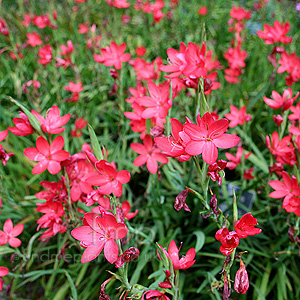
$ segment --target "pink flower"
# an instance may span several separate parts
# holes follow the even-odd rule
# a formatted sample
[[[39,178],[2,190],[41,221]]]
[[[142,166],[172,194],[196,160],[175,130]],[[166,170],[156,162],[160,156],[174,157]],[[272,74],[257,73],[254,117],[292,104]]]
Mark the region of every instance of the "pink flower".
[[[94,58],[96,62],[101,63],[108,67],[114,66],[117,70],[122,68],[122,62],[126,62],[130,60],[131,55],[127,53],[124,53],[126,48],[126,43],[124,43],[119,46],[113,41],[112,40],[110,47],[108,46],[105,48],[101,48],[101,52],[102,56],[100,55],[94,54]]]
[[[149,136],[151,135],[146,135],[144,139],[143,140],[143,145],[138,143],[132,143],[130,146],[133,150],[139,154],[141,154],[134,160],[133,164],[136,166],[140,166],[146,163],[147,163],[147,169],[148,169],[150,173],[155,174],[157,171],[158,166],[157,161],[164,164],[168,163],[168,159],[165,155],[161,153],[161,150],[155,147],[153,141],[153,139]]]
[[[232,170],[236,168],[237,166],[237,165],[241,164],[241,161],[243,154],[244,149],[240,146],[239,146],[237,150],[236,156],[233,155],[227,152],[225,154],[226,157],[229,161],[226,166],[227,167]],[[252,153],[253,152],[248,152],[250,153],[244,155],[244,160],[248,159],[248,158]]]
[[[101,253],[104,247],[104,255],[107,260],[112,264],[116,261],[119,255],[119,248],[115,240],[124,238],[127,234],[128,231],[126,226],[122,223],[118,223],[116,219],[112,214],[108,213],[103,213],[102,216],[95,213],[86,213],[84,216],[83,226],[76,228],[71,231],[71,234],[75,239],[80,240],[80,245],[86,249],[83,254],[81,260],[82,264],[88,262],[94,259]]]
[[[42,173],[47,169],[52,174],[56,174],[60,172],[61,168],[60,162],[65,161],[69,156],[69,152],[62,150],[64,143],[64,138],[61,136],[57,136],[49,146],[49,144],[46,139],[41,136],[37,138],[36,144],[36,148],[32,147],[24,149],[24,155],[30,159],[38,162],[32,170],[32,174],[38,174]]]
[[[20,111],[19,114],[21,118],[13,118],[13,122],[15,125],[15,127],[8,127],[8,131],[9,129],[14,135],[21,136],[25,136],[29,135],[33,133],[33,128],[30,123],[28,118],[27,115]]]
[[[56,134],[62,133],[65,129],[66,128],[61,128],[59,127],[63,126],[70,120],[71,114],[69,113],[61,117],[60,118],[60,113],[59,108],[55,105],[49,109],[46,114],[46,118],[43,117],[35,111],[33,109],[31,113],[36,117],[41,125],[41,129],[45,132],[47,133]]]
[[[40,48],[38,54],[40,58],[38,61],[39,64],[46,65],[50,63],[52,59],[52,49],[50,45],[45,45],[45,46]]]
[[[211,165],[217,160],[218,156],[218,148],[227,149],[235,146],[239,143],[240,137],[230,134],[225,134],[229,124],[229,121],[225,119],[222,119],[215,121],[213,117],[210,113],[205,113],[203,117],[198,116],[197,121],[198,125],[193,124],[189,123],[184,124],[184,131],[189,137],[191,139],[187,144],[185,149],[187,154],[192,155],[197,155],[202,154],[203,160],[207,163]]]
[[[13,226],[13,223],[11,219],[10,218],[6,220],[3,227],[3,231],[0,230],[0,245],[6,245],[8,242],[11,247],[19,247],[21,244],[21,240],[15,237],[21,234],[23,232],[24,226],[23,224],[19,224],[15,226]]]
[[[195,257],[196,253],[195,252],[195,248],[191,248],[187,251],[186,255],[179,259],[179,249],[178,249],[174,240],[172,240],[169,245],[168,252],[159,245],[165,253],[171,260],[173,264],[173,268],[176,270],[183,269],[187,269],[191,267],[195,262]]]
[[[0,292],[3,288],[3,282],[2,277],[3,277],[7,275],[8,275],[9,271],[9,269],[5,267],[1,266],[0,267]]]
[[[293,175],[290,177],[287,172],[283,171],[282,172],[282,176],[283,182],[278,180],[272,180],[267,183],[275,190],[268,195],[272,198],[278,199],[281,198],[289,199],[290,198],[300,196],[300,188],[298,184],[297,178]]]
[[[40,35],[35,32],[31,33],[27,33],[26,35],[28,39],[27,42],[27,44],[28,44],[32,47],[37,47],[35,46],[42,45],[43,43],[41,39],[40,40]]]
[[[290,108],[295,100],[298,98],[299,94],[299,92],[293,97],[292,98],[293,93],[291,88],[285,89],[282,96],[278,93],[276,91],[272,91],[272,96],[274,100],[270,99],[266,97],[263,97],[266,104],[270,106],[273,109],[277,109],[282,108],[283,112],[284,111]]]
[[[90,184],[96,186],[100,186],[98,189],[99,192],[104,195],[108,195],[112,193],[117,197],[121,196],[123,192],[122,184],[128,183],[130,179],[130,174],[128,171],[124,170],[117,172],[113,165],[104,160],[100,160],[95,163],[96,168],[99,173],[89,176],[86,181]]]
[[[287,37],[286,35],[290,29],[290,23],[288,22],[280,24],[279,21],[275,20],[273,27],[267,24],[264,24],[264,30],[262,31],[257,31],[257,35],[262,39],[265,40],[265,44],[270,45],[270,44],[274,44],[280,42],[284,44],[288,44],[292,42],[293,38],[291,37]]]
[[[230,122],[229,127],[232,128],[238,125],[242,125],[246,122],[249,122],[252,118],[252,116],[246,113],[246,106],[244,106],[239,110],[236,106],[232,105],[230,105],[230,113],[225,114],[225,116]]]

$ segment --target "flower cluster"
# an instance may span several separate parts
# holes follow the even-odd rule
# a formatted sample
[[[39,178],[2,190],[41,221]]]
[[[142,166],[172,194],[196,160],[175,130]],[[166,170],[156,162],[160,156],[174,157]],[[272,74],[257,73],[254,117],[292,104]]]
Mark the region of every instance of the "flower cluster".
[[[226,256],[230,255],[239,244],[239,239],[259,234],[262,230],[255,227],[257,224],[257,219],[253,217],[251,213],[244,214],[235,224],[235,231],[230,231],[225,227],[220,229],[216,232],[215,237],[222,244],[220,248],[221,253]]]

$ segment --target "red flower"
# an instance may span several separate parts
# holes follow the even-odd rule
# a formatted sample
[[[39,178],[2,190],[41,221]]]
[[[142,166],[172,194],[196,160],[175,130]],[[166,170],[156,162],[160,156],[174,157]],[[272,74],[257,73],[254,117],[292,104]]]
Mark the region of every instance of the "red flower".
[[[209,164],[208,171],[207,175],[210,176],[212,181],[218,181],[219,186],[221,186],[222,182],[222,178],[219,174],[220,171],[225,169],[225,168],[227,165],[227,161],[221,159],[217,161],[210,165]]]
[[[234,48],[230,48],[225,52],[224,57],[227,61],[228,60],[229,67],[232,69],[237,69],[243,67],[247,66],[246,65],[244,61],[247,57],[248,56],[246,51],[245,50],[241,50],[241,46],[239,45]]]
[[[124,201],[123,203],[122,201],[122,208],[124,215],[125,219],[126,217],[128,221],[137,215],[138,211],[136,208],[135,212],[131,212],[131,213],[129,212],[131,208],[130,203],[128,201]]]
[[[48,110],[46,114],[46,118],[43,117],[39,114],[36,111],[32,110],[32,114],[36,117],[41,125],[41,128],[44,132],[53,134],[57,134],[62,133],[65,129],[66,128],[61,128],[59,127],[63,126],[70,120],[71,114],[69,113],[61,117],[60,118],[60,113],[59,109],[55,104],[53,107]]]
[[[3,288],[3,282],[2,277],[3,277],[7,275],[8,275],[9,271],[9,269],[5,267],[1,266],[0,267],[0,292]]]
[[[227,134],[223,133],[228,129],[229,121],[225,119],[222,119],[215,121],[213,117],[210,113],[205,113],[201,119],[199,115],[197,122],[199,124],[197,125],[189,123],[184,124],[184,132],[188,135],[191,140],[187,144],[185,149],[188,155],[197,155],[202,154],[203,160],[207,163],[211,165],[217,160],[218,156],[218,152],[217,148],[227,149],[233,147],[237,145],[240,139],[239,137],[231,134]]]
[[[38,162],[32,170],[32,174],[38,174],[42,173],[47,169],[52,174],[56,174],[60,172],[61,168],[60,162],[65,161],[69,156],[69,152],[62,150],[64,143],[64,138],[61,136],[57,136],[49,146],[49,144],[46,139],[42,137],[38,137],[36,141],[36,148],[32,147],[24,149],[24,155],[30,159]]]
[[[37,26],[38,28],[42,29],[48,26],[52,25],[50,20],[48,16],[47,15],[43,15],[37,16],[35,15],[32,20],[33,24]]]
[[[282,96],[278,93],[276,91],[272,91],[272,96],[274,100],[270,99],[266,97],[263,97],[266,104],[270,106],[273,109],[277,109],[282,108],[283,112],[284,111],[290,108],[295,100],[298,98],[299,94],[299,92],[293,97],[292,98],[293,93],[291,88],[285,89]]]
[[[25,14],[24,16],[23,14],[23,18],[24,20],[20,23],[26,28],[30,25],[31,21],[31,15],[29,14]]]
[[[191,248],[187,251],[186,256],[181,256],[183,257],[179,259],[179,250],[181,249],[178,249],[174,240],[172,240],[169,245],[168,252],[159,245],[165,253],[171,260],[173,264],[173,268],[176,270],[183,269],[187,269],[191,267],[195,262],[195,248]]]
[[[285,52],[283,53],[282,53],[281,57],[278,61],[280,65],[278,69],[277,68],[277,73],[282,73],[286,71],[289,75],[285,78],[287,86],[291,86],[294,82],[298,82],[300,78],[300,60],[298,56],[296,56],[295,52],[290,54],[290,55]]]
[[[146,52],[146,48],[143,46],[139,46],[141,47],[137,47],[135,52],[137,52],[135,53],[139,56],[144,56]]]
[[[289,120],[300,120],[300,102],[296,103],[296,106],[292,106],[291,105],[290,110],[294,113],[288,116]]]
[[[8,130],[3,130],[5,131],[0,131],[0,142],[1,142],[6,138],[8,134]]]
[[[38,203],[37,206],[38,206],[36,210],[44,214],[37,222],[38,226],[37,230],[39,231],[40,228],[48,228],[42,235],[39,239],[43,241],[49,238],[54,236],[58,233],[62,233],[66,232],[67,228],[62,224],[62,220],[61,218],[65,215],[65,211],[61,202],[57,201],[54,202],[51,200],[44,203]]]
[[[249,170],[245,170],[243,176],[243,178],[247,180],[251,180],[255,178],[252,174],[254,170],[254,167],[250,168]]]
[[[27,43],[28,44],[32,47],[36,47],[36,46],[44,44],[43,43],[41,39],[40,40],[40,35],[38,33],[34,32],[32,33],[28,33],[26,34],[27,38],[28,38]]]
[[[13,226],[13,223],[11,219],[10,218],[6,220],[3,227],[3,231],[0,230],[0,245],[6,245],[8,242],[11,247],[19,247],[21,244],[21,240],[15,237],[21,234],[23,232],[24,226],[23,224],[19,224],[15,226]]]
[[[27,115],[20,111],[19,114],[21,118],[13,118],[13,122],[15,125],[15,127],[8,127],[8,131],[9,129],[14,135],[21,136],[25,136],[29,135],[33,133],[33,128],[30,123],[28,118]]]
[[[206,6],[201,6],[198,11],[198,14],[201,15],[206,15],[208,12],[208,10]]]
[[[63,56],[70,55],[74,50],[74,46],[71,40],[68,40],[67,42],[67,46],[63,45],[60,46],[61,50],[61,51],[60,55]]]
[[[113,41],[112,40],[110,47],[108,46],[105,48],[101,48],[101,52],[102,56],[100,55],[94,54],[94,58],[96,62],[101,63],[108,67],[114,66],[117,70],[122,68],[122,62],[126,62],[130,60],[131,55],[127,53],[124,53],[126,48],[126,43],[124,43],[119,46]]]
[[[256,235],[262,232],[263,231],[259,228],[255,228],[255,227],[257,224],[257,219],[253,217],[251,213],[246,213],[248,214],[243,215],[240,220],[238,220],[235,224],[235,230],[239,238],[245,238],[248,236]]]
[[[265,40],[265,44],[274,44],[280,42],[284,44],[288,44],[292,42],[293,38],[291,37],[287,37],[286,35],[290,29],[290,25],[289,22],[284,23],[280,24],[279,21],[275,20],[273,27],[267,24],[264,24],[264,30],[262,31],[257,31],[257,35],[262,39]]]
[[[237,293],[244,294],[246,293],[249,287],[249,281],[247,272],[244,264],[241,259],[240,261],[240,267],[235,276],[234,288]]]
[[[294,152],[294,148],[291,143],[291,138],[290,136],[286,136],[279,140],[279,136],[277,132],[276,131],[272,133],[271,140],[269,136],[266,136],[266,143],[267,147],[273,155],[284,156],[286,155],[291,156]]]
[[[165,155],[171,157],[177,157],[180,162],[189,160],[191,156],[186,153],[185,148],[186,143],[191,139],[187,136],[187,135],[183,130],[183,125],[176,119],[171,119],[170,122],[171,122],[172,136],[166,137],[158,137],[154,138],[155,143],[158,148],[162,150]]]
[[[4,35],[8,35],[7,36],[9,35],[9,30],[8,30],[6,22],[1,18],[0,19],[0,33]]]
[[[164,164],[168,163],[168,159],[165,155],[161,153],[161,150],[155,147],[153,141],[153,139],[149,136],[151,135],[146,135],[144,139],[143,140],[143,145],[138,143],[132,143],[130,146],[133,150],[139,154],[141,154],[134,160],[133,164],[136,166],[140,166],[146,163],[147,163],[147,169],[148,169],[150,173],[155,174],[157,171],[158,166],[157,161],[163,164]]]
[[[231,170],[236,168],[241,162],[241,157],[242,159],[244,149],[243,148],[239,146],[237,150],[236,156],[233,155],[227,152],[225,154],[226,157],[229,161],[226,166],[227,168],[231,169]],[[250,152],[244,156],[244,160],[245,160],[253,153],[251,152]]]
[[[238,234],[234,231],[228,232],[230,231],[226,228],[221,228],[216,232],[215,237],[218,241],[220,241],[222,245],[220,248],[221,253],[226,256],[227,256],[232,253],[235,248],[239,245],[239,239]]]
[[[117,197],[121,196],[123,192],[122,184],[129,182],[130,178],[130,174],[128,171],[124,170],[117,172],[113,165],[104,160],[100,160],[95,163],[96,168],[99,173],[88,177],[86,181],[90,184],[96,186],[100,186],[98,189],[99,192],[104,195],[108,195],[112,193]]]
[[[84,34],[89,32],[89,26],[86,24],[79,24],[78,27],[79,25],[78,33],[80,34]]]
[[[251,17],[251,10],[248,11],[243,8],[244,7],[239,6],[235,7],[233,4],[230,12],[230,16],[234,19],[238,21],[240,21],[244,19],[250,19]]]
[[[119,268],[123,266],[123,264],[131,261],[135,259],[139,256],[139,251],[136,247],[132,247],[124,251],[124,253],[118,257],[117,261],[115,263],[116,268]]]
[[[103,213],[102,216],[95,213],[86,213],[84,216],[83,226],[76,228],[71,231],[71,234],[75,239],[80,240],[80,245],[86,249],[83,254],[81,260],[82,264],[88,262],[94,259],[101,253],[104,247],[104,255],[107,260],[112,264],[116,261],[119,255],[119,248],[115,240],[124,238],[127,234],[128,231],[126,226],[122,223],[118,223],[116,219],[112,214],[108,213]]]
[[[230,113],[225,114],[225,116],[230,122],[229,127],[232,128],[238,125],[242,125],[246,122],[249,122],[252,118],[252,116],[246,113],[246,106],[244,106],[239,110],[236,106],[232,105],[230,105]]]
[[[38,54],[40,58],[37,62],[43,65],[46,65],[50,63],[52,59],[52,49],[50,45],[45,45],[45,46],[40,48]]]
[[[155,290],[149,290],[145,292],[142,296],[141,300],[170,300],[170,298],[168,297],[163,293],[159,291]]]

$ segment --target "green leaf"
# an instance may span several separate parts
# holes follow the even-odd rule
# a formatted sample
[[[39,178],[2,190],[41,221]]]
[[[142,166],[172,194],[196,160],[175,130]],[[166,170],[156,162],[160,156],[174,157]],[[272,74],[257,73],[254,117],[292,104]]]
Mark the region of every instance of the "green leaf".
[[[8,99],[13,103],[19,107],[27,116],[31,124],[36,131],[41,132],[41,129],[40,124],[35,116],[24,106],[21,103],[9,96],[8,95]]]
[[[77,300],[78,296],[77,295],[77,291],[73,280],[69,273],[65,270],[64,271],[65,274],[68,279],[70,286],[72,295],[74,300]]]
[[[88,128],[90,136],[92,147],[94,151],[95,155],[98,160],[102,160],[104,159],[102,153],[101,148],[96,135],[93,129],[90,124],[88,124]]]
[[[194,232],[194,236],[195,234],[197,239],[196,243],[195,250],[197,252],[201,250],[205,242],[205,234],[203,233],[204,232],[199,230]]]

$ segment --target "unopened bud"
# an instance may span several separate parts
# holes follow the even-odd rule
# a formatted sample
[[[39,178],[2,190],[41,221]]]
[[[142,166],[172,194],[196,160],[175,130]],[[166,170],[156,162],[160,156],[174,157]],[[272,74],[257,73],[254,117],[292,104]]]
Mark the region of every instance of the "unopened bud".
[[[242,260],[240,260],[240,268],[237,272],[235,278],[234,288],[237,293],[245,294],[247,291],[249,287],[249,281],[247,272],[245,268],[245,266]]]

